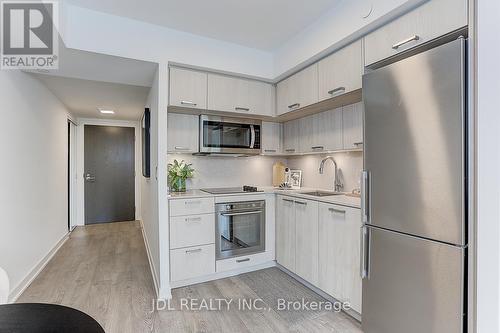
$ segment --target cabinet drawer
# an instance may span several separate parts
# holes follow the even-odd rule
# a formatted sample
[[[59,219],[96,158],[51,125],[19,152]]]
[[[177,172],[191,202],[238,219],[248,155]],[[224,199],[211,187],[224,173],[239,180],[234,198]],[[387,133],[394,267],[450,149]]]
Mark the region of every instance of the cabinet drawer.
[[[216,271],[219,272],[234,270],[253,266],[265,263],[273,260],[274,259],[269,252],[261,252],[263,253],[252,254],[247,256],[243,256],[221,260],[217,260],[216,265]]]
[[[215,273],[215,244],[201,246],[172,250],[170,251],[171,279],[173,281],[178,281],[202,276]]]
[[[467,0],[432,0],[427,2],[403,16],[400,17],[369,34],[365,38],[365,65],[369,65],[399,53],[420,44],[424,43],[458,29],[467,25]]]
[[[211,244],[215,242],[215,215],[211,212],[210,214],[198,215],[182,216],[172,217],[170,220],[170,249],[174,249],[205,244]]]
[[[194,215],[214,213],[214,198],[194,198],[192,199],[174,199],[170,200],[170,217],[175,216]]]

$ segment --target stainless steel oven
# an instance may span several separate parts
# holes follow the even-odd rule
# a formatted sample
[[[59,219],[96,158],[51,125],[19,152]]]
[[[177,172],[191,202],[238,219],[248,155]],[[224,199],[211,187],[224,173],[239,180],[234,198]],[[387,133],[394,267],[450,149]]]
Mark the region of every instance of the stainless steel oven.
[[[221,259],[265,251],[265,200],[259,201],[252,201],[216,204],[216,258]]]
[[[199,146],[200,153],[244,154],[249,155],[261,154],[261,130],[262,122],[258,120],[204,115],[200,115],[200,133],[199,138],[200,142]]]

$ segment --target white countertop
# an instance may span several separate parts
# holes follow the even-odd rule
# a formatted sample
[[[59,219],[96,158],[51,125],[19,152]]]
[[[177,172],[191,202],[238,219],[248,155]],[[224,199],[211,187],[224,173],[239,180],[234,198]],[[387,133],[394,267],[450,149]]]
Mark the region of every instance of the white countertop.
[[[264,192],[249,192],[243,193],[221,194],[212,194],[196,189],[189,190],[185,192],[173,193],[169,193],[168,198],[169,200],[176,199],[195,198],[228,196],[243,195],[247,195],[249,196],[257,194],[278,194],[296,197],[305,199],[351,207],[360,208],[360,198],[344,195],[337,195],[322,197],[320,197],[302,194],[305,192],[311,192],[319,189],[307,188],[284,190],[273,187],[258,187],[258,189]]]

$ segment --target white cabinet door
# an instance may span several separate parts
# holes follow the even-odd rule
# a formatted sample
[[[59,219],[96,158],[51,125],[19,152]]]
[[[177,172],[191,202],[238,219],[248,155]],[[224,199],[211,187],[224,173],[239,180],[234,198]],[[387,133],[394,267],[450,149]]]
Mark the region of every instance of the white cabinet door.
[[[169,70],[170,75],[169,86],[170,91],[169,98],[169,105],[194,108],[199,109],[207,109],[207,73],[187,69],[172,67]]]
[[[315,115],[315,119],[313,123],[313,151],[334,151],[343,149],[342,122],[342,108],[339,108],[327,111]]]
[[[282,151],[282,136],[283,126],[281,123],[267,122],[262,122],[262,152],[269,155],[276,154],[280,154]]]
[[[467,0],[431,0],[423,4],[405,15],[400,17],[369,34],[364,38],[365,58],[365,65],[369,65],[394,55],[398,53],[446,34],[467,25]]]
[[[284,123],[283,128],[284,133],[283,138],[283,149],[284,153],[295,153],[299,152],[299,124],[300,120],[293,120]]]
[[[213,110],[245,114],[274,116],[274,86],[268,83],[222,75],[212,74],[208,74],[208,109]]]
[[[298,133],[299,148],[298,152],[302,153],[314,151],[313,146],[318,143],[315,140],[315,135],[313,129],[313,124],[315,123],[316,115],[313,115],[298,119]]]
[[[296,256],[295,273],[302,278],[314,285],[318,285],[318,202],[309,200],[299,199],[295,199],[296,241]]]
[[[325,100],[340,95],[344,93],[353,91],[361,88],[362,82],[363,66],[361,40],[359,40],[341,49],[329,56],[319,61],[318,65],[319,87],[319,100]]]
[[[276,259],[279,264],[293,272],[295,271],[296,234],[295,215],[295,206],[293,198],[285,196],[278,195],[276,205],[277,210],[276,219]]]
[[[167,116],[167,146],[168,152],[187,153],[191,153],[198,152],[199,124],[199,117],[194,115],[171,113],[169,112]]]
[[[362,102],[342,107],[343,127],[343,149],[354,149],[363,147],[363,111],[364,106]]]
[[[340,301],[349,302],[352,308],[361,314],[361,292],[362,282],[359,273],[360,251],[360,239],[361,217],[359,209],[323,203],[319,203],[319,242],[319,288]]]
[[[277,84],[277,114],[280,115],[318,102],[318,64],[316,63],[308,67]]]

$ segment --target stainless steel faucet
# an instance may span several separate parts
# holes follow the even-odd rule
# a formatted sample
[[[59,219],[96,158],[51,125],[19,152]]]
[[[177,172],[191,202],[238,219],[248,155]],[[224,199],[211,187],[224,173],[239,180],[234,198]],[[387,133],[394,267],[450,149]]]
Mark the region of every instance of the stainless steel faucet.
[[[322,174],[324,173],[324,167],[325,163],[327,160],[331,160],[333,162],[335,170],[334,190],[336,192],[341,192],[344,186],[339,176],[338,167],[336,162],[332,156],[327,156],[321,161],[319,169],[319,173]]]

